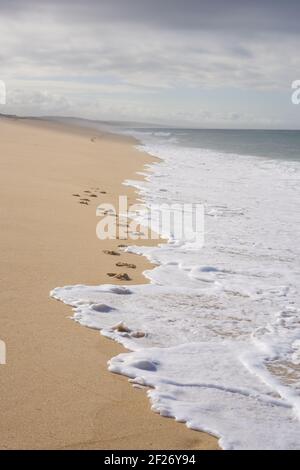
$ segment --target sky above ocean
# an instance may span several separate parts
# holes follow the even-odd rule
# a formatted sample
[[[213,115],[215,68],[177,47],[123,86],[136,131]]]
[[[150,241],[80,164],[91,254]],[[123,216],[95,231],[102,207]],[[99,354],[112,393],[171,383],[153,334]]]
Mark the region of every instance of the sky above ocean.
[[[1,58],[0,79],[6,83],[7,103],[0,106],[0,113],[75,116],[92,119],[138,121],[177,126],[215,128],[270,128],[299,129],[300,117],[300,105],[291,104],[292,82],[300,78],[299,29],[300,5],[296,0],[278,1],[264,0],[260,1],[180,0],[99,0],[69,0],[0,0],[0,24]]]

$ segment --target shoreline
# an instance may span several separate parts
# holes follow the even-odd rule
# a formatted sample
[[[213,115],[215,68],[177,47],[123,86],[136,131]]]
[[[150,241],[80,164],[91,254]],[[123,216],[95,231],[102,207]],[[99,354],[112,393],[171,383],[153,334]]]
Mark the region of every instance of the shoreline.
[[[126,350],[122,346],[105,338],[95,331],[70,321],[70,307],[49,298],[49,291],[59,285],[113,283],[106,273],[116,269],[114,256],[104,255],[103,250],[118,250],[118,240],[101,241],[96,238],[95,231],[97,220],[95,213],[97,203],[114,202],[120,193],[128,195],[129,203],[136,201],[137,190],[121,184],[127,178],[141,179],[135,172],[144,170],[144,165],[156,159],[135,149],[133,139],[100,132],[93,129],[75,127],[46,121],[0,118],[0,151],[1,173],[0,197],[2,238],[0,272],[1,288],[1,322],[0,335],[7,345],[7,364],[0,368],[0,448],[5,449],[72,449],[218,449],[217,439],[205,433],[190,430],[183,424],[171,419],[164,419],[150,410],[150,403],[145,393],[130,386],[125,378],[107,371],[107,360]],[[149,282],[141,273],[152,266],[144,257],[123,252],[117,259],[136,264],[136,269],[130,271],[129,285]],[[90,200],[89,205],[80,205],[74,193],[82,195],[99,187],[95,202]],[[114,278],[114,283],[125,283]],[[139,244],[147,245],[144,239]]]

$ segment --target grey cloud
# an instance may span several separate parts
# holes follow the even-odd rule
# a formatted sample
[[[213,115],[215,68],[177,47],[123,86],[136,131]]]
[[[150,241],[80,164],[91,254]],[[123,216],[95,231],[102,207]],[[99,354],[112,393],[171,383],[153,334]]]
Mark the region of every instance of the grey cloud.
[[[154,27],[177,29],[206,29],[226,30],[253,31],[251,32],[273,30],[280,31],[299,32],[299,26],[298,22],[300,10],[299,0],[244,0],[150,0],[58,0],[0,0],[1,14],[10,15],[40,13],[48,13],[67,21],[93,22],[104,21],[124,22],[145,24]]]
[[[271,68],[272,76],[269,82],[282,84],[283,73],[278,75],[276,61],[283,64],[288,72],[293,59],[295,70],[298,64],[295,48],[299,40],[298,15],[300,11],[300,2],[293,0],[283,2],[275,0],[256,1],[216,0],[84,0],[51,0],[0,0],[2,23],[0,18],[0,35],[2,47],[2,73],[18,75],[24,77],[45,76],[54,78],[66,75],[70,77],[113,74],[114,78],[146,85],[144,76],[148,75],[147,86],[152,81],[163,86],[170,86],[174,83],[186,80],[187,84],[218,84],[220,71],[223,76],[223,82],[227,82],[232,72],[232,85],[247,81],[246,77],[253,73],[249,84],[253,85],[254,73],[258,78],[257,86],[268,82],[267,78]],[[279,31],[286,31],[286,35],[277,36]],[[244,70],[237,73],[241,65]]]
[[[139,113],[145,112],[146,98],[136,99],[137,93],[154,94],[167,90],[187,88],[193,89],[218,88],[284,89],[296,77],[300,69],[298,20],[300,16],[300,1],[256,0],[251,1],[222,0],[84,0],[0,0],[1,78],[21,83],[24,90],[34,83],[39,88],[30,92],[24,102],[43,109],[57,107],[63,102],[59,97],[65,97],[64,108],[75,109],[92,108],[94,102],[104,110],[105,93],[109,93],[110,99],[115,88],[117,94],[127,93],[130,105],[126,99],[120,114],[128,113],[134,118],[133,108]],[[220,113],[233,121],[243,114],[231,111]],[[47,95],[41,88],[43,82],[54,91]],[[70,91],[66,86],[67,81],[78,86],[77,91]],[[213,120],[208,109],[199,117]],[[88,99],[85,95],[93,93],[94,97]],[[159,116],[160,112],[156,108],[152,112]],[[17,96],[20,103],[22,92]],[[188,113],[187,109],[184,113],[187,119]]]

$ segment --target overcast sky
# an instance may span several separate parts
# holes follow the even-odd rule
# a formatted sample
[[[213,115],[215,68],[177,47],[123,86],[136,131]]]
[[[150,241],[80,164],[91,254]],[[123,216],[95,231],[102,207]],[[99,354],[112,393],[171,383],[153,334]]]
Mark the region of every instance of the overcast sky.
[[[300,2],[295,0],[276,1],[262,0],[181,0],[0,0],[0,79],[7,83],[7,105],[0,105],[0,112],[28,115],[62,115],[111,120],[130,120],[193,127],[300,128],[300,107],[291,103],[291,83],[300,77]]]

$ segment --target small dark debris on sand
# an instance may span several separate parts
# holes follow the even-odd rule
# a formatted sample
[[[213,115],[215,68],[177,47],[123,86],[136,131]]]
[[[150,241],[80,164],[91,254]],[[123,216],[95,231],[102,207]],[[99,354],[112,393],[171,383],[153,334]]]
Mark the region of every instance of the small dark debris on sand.
[[[125,244],[124,244],[119,244],[118,247],[120,248],[124,248],[129,246]]]
[[[136,267],[136,265],[131,263],[123,262],[119,262],[115,264],[117,265],[115,266],[122,267],[127,267],[133,269],[137,268]]]
[[[95,195],[97,194],[90,194],[90,197],[94,197],[94,198],[99,196]]]
[[[76,197],[80,197],[80,194],[72,194],[72,196]]]
[[[87,201],[79,201],[79,203],[85,205],[89,205]]]
[[[106,194],[106,191],[100,191],[100,194]]]
[[[116,273],[108,273],[106,274],[110,277],[112,277],[116,276]]]
[[[113,250],[103,250],[103,254],[104,253],[109,255],[120,256],[120,253],[117,252]]]

